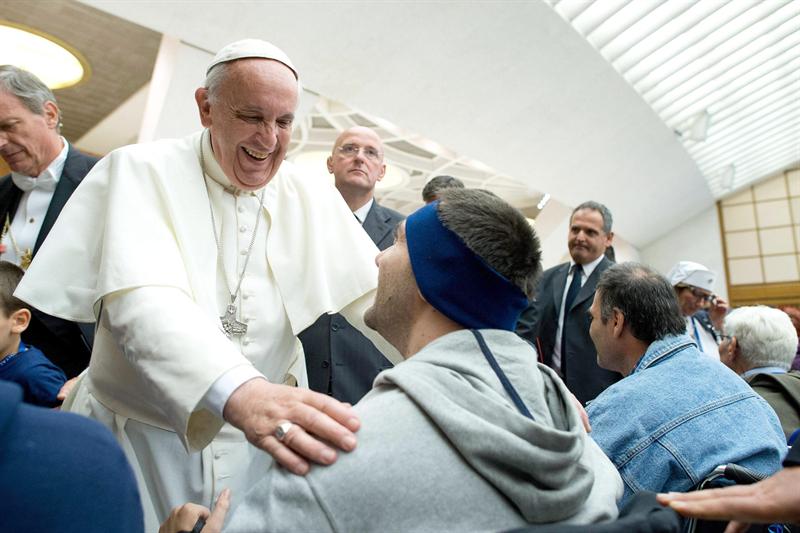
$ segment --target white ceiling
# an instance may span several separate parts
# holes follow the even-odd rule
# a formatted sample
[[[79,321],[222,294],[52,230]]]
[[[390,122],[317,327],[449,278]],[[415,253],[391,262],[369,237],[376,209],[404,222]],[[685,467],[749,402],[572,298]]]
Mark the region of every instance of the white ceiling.
[[[669,127],[679,132],[686,149],[697,162],[715,196],[720,197],[800,161],[800,1],[785,0],[735,1],[701,1],[605,0],[592,3],[578,0],[546,0],[611,63],[654,109]]]
[[[434,142],[397,127],[384,119],[369,116],[340,103],[321,96],[314,96],[306,92],[303,97],[307,100],[313,96],[315,104],[295,122],[291,145],[286,157],[307,173],[330,177],[325,163],[337,138],[342,131],[355,126],[365,126],[370,128],[382,139],[387,174],[376,185],[375,196],[380,203],[407,215],[424,205],[421,192],[428,181],[436,175],[450,175],[460,179],[468,188],[486,188],[505,199],[531,219],[535,219],[541,210],[538,206],[544,195],[532,189],[530,185],[512,177],[501,175],[480,162],[469,160]]]
[[[85,0],[85,3],[207,50],[215,50],[228,42],[245,37],[261,37],[282,46],[297,65],[306,88],[434,140],[460,154],[479,160],[502,174],[522,179],[534,190],[551,193],[557,201],[570,206],[591,198],[607,204],[614,214],[616,231],[636,246],[644,246],[714,203],[701,171],[672,130],[598,52],[548,5],[538,0],[531,2],[220,2],[206,3]]]

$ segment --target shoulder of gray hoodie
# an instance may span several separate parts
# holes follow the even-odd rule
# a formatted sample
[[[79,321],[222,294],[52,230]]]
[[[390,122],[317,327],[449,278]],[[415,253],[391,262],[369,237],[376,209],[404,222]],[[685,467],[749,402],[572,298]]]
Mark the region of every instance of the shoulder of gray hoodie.
[[[377,376],[373,390],[355,407],[362,421],[356,451],[341,455],[332,467],[313,467],[306,477],[295,476],[280,468],[273,468],[248,493],[243,503],[233,512],[227,531],[334,531],[338,532],[403,531],[495,531],[536,523],[591,523],[616,518],[616,501],[622,494],[623,485],[615,468],[593,441],[587,437],[564,384],[548,367],[536,363],[535,351],[513,333],[497,330],[481,331],[498,362],[535,418],[534,422],[519,413],[486,360],[470,330],[461,330],[436,339],[412,358]]]

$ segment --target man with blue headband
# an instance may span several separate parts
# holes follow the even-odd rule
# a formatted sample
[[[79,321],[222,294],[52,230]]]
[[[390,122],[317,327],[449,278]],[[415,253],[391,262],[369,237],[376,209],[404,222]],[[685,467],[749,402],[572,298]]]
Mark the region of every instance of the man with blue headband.
[[[362,422],[358,447],[327,468],[312,467],[305,477],[293,476],[281,468],[272,468],[234,511],[226,531],[309,531],[504,530],[532,523],[588,523],[616,517],[616,498],[621,495],[622,483],[610,462],[588,437],[566,387],[552,369],[537,363],[534,348],[513,333],[518,315],[526,306],[540,268],[540,244],[531,226],[519,212],[489,192],[472,189],[445,190],[441,200],[421,208],[398,226],[395,244],[378,255],[379,279],[375,303],[364,315],[365,322],[398,349],[405,361],[379,375],[372,390],[354,407]],[[175,510],[161,531],[191,530],[200,515],[208,519],[204,532],[219,531],[227,504],[228,493],[224,493],[215,512],[189,504]]]

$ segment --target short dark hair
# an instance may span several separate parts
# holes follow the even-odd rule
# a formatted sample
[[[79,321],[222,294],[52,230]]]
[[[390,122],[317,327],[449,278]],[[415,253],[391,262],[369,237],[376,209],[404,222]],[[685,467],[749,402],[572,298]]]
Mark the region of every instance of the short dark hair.
[[[613,219],[610,210],[603,204],[593,201],[586,201],[577,206],[573,211],[570,217],[570,224],[572,220],[572,218],[577,211],[587,209],[597,211],[603,220],[603,229],[604,233],[608,234],[612,232]]]
[[[440,175],[432,178],[424,187],[422,193],[422,197],[424,202],[428,203],[435,200],[438,196],[441,190],[451,188],[465,188],[464,182],[452,176],[446,175]]]
[[[13,296],[14,291],[25,273],[19,266],[7,261],[0,261],[0,309],[7,317],[18,310],[27,307],[23,301]]]
[[[673,288],[663,276],[646,266],[638,263],[628,262],[612,266],[602,273],[598,282],[596,291],[600,298],[600,318],[605,324],[613,313],[614,307],[621,311],[635,338],[649,344],[668,335],[677,335],[685,333],[686,325],[681,313]]]
[[[19,99],[25,107],[35,114],[44,115],[44,104],[49,101],[57,105],[57,101],[51,90],[35,75],[25,70],[13,65],[0,65],[0,90],[8,93]],[[60,108],[58,114],[58,130],[60,130],[61,116]]]
[[[455,189],[442,191],[437,213],[444,226],[459,236],[466,246],[495,270],[513,283],[531,300],[533,294],[535,283],[541,271],[541,252],[539,240],[532,226],[519,211],[489,191],[478,189]]]

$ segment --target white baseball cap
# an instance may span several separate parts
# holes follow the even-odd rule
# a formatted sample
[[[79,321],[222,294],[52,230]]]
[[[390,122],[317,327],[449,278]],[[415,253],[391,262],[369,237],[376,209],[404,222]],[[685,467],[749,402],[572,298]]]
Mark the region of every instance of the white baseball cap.
[[[716,274],[701,264],[689,261],[682,261],[673,266],[667,276],[668,280],[672,286],[683,284],[689,285],[712,292],[716,277]]]

